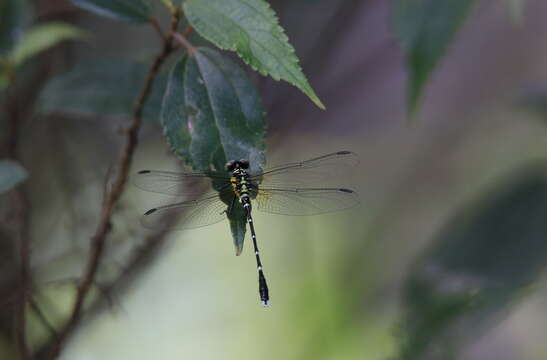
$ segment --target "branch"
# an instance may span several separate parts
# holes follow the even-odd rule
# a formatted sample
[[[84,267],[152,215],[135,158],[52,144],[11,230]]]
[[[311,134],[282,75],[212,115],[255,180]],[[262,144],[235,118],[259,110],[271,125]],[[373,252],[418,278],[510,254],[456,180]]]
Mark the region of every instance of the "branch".
[[[26,308],[28,303],[29,285],[31,281],[30,268],[30,238],[29,234],[30,220],[30,203],[23,185],[19,185],[14,194],[15,199],[17,230],[17,242],[19,245],[20,271],[19,269],[20,279],[20,294],[17,309],[16,329],[17,339],[20,355],[22,359],[30,359],[30,353],[26,336]]]
[[[49,332],[53,338],[57,338],[57,333],[55,328],[49,321],[39,305],[36,301],[31,295],[29,298],[29,302],[31,307],[42,323],[43,325]]]
[[[177,215],[172,213],[165,216],[166,220],[167,226],[158,232],[147,237],[142,245],[135,249],[126,265],[117,277],[111,281],[105,284],[100,286],[102,292],[111,295],[118,296],[129,288],[136,281],[137,275],[149,266],[163,247],[168,233],[169,224],[174,224],[177,219]],[[86,309],[86,316],[93,316],[99,313],[104,309],[106,305],[111,308],[112,303],[111,298],[99,296],[94,299],[92,304]],[[35,353],[35,359],[47,359],[51,349],[51,343],[41,346]],[[59,281],[55,280],[55,283],[62,282],[78,283],[78,278],[69,278]],[[56,342],[58,335],[56,334],[50,338]]]
[[[188,25],[182,33],[182,36],[186,38],[188,38],[188,36],[190,36],[193,31],[193,27],[190,25]]]
[[[17,299],[15,319],[15,328],[16,342],[21,359],[30,359],[30,350],[27,342],[26,311],[28,300],[28,291],[31,280],[30,269],[30,238],[29,234],[30,220],[30,202],[28,198],[23,184],[19,184],[13,191],[13,195],[12,206],[14,210],[15,218],[15,242],[18,246],[19,262],[19,281],[20,289],[18,293]],[[24,124],[26,117],[23,107],[19,103],[14,82],[12,82],[8,92],[6,107],[6,112],[8,115],[8,136],[7,153],[8,157],[16,161],[21,162],[19,149],[21,128]]]
[[[91,243],[91,249],[83,279],[78,287],[75,303],[68,321],[60,330],[56,341],[53,345],[48,358],[53,359],[57,358],[65,342],[82,319],[85,301],[93,284],[100,265],[102,256],[105,248],[106,239],[111,230],[111,219],[113,211],[123,192],[129,176],[129,171],[138,141],[138,135],[141,125],[144,106],[150,94],[152,87],[161,67],[167,58],[174,50],[172,33],[176,31],[180,15],[177,11],[173,15],[171,23],[171,30],[164,41],[162,50],[156,57],[149,71],[142,89],[136,100],[133,112],[133,120],[126,132],[125,143],[117,161],[117,176],[110,190],[105,192],[99,224]]]
[[[196,48],[188,41],[186,37],[192,32],[192,27],[188,26],[182,34],[177,32],[171,32],[171,36],[173,36],[176,41],[180,43],[183,47],[185,47],[187,51],[189,54],[193,54],[196,50]]]
[[[152,263],[165,244],[166,236],[169,232],[169,224],[174,224],[177,220],[177,214],[167,214],[165,220],[168,225],[162,230],[147,237],[143,244],[135,249],[129,260],[121,273],[114,279],[103,287],[103,291],[109,294],[118,294],[129,289],[136,279],[136,275]],[[95,313],[103,309],[105,304],[104,297],[99,297],[90,307],[90,312]]]
[[[168,40],[167,37],[164,33],[159,22],[156,18],[152,18],[150,21],[151,24],[158,34],[163,41],[167,41]]]

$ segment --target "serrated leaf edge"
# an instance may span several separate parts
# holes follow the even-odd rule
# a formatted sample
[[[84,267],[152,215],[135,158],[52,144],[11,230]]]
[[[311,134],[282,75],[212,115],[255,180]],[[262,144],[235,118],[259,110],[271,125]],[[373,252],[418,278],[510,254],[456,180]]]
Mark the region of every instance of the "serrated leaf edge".
[[[289,38],[279,23],[279,19],[269,3],[265,2],[260,2],[263,6],[262,10],[272,17],[273,21],[272,31],[277,33],[281,39],[277,39],[274,35],[275,40],[286,40],[280,43],[286,48],[293,57],[289,57],[287,60],[292,63],[302,76],[302,81],[294,81],[295,77],[294,72],[286,67],[284,62],[279,62],[292,76],[293,81],[284,80],[300,89],[305,94],[320,108],[324,110],[326,109],[325,105],[320,100],[307,79],[300,64],[299,58],[296,55],[296,51],[289,41]],[[195,28],[204,38],[213,43],[220,49],[236,52],[244,62],[254,70],[264,76],[268,76],[277,81],[282,81],[280,77],[265,70],[265,66],[261,69],[253,64],[252,59],[240,52],[235,42],[232,46],[224,46],[218,43],[212,38],[201,32],[200,29],[192,24]],[[222,15],[242,30],[245,30],[231,19],[225,16],[216,9],[208,6],[208,8]],[[248,32],[244,31],[248,39],[262,48],[268,50],[261,44],[253,40],[252,36],[248,36]],[[256,8],[244,0],[239,0],[254,9]],[[183,7],[189,2],[184,1]],[[261,12],[257,10],[257,13],[261,14]],[[259,60],[258,63],[262,64]],[[269,21],[272,19],[266,19]]]

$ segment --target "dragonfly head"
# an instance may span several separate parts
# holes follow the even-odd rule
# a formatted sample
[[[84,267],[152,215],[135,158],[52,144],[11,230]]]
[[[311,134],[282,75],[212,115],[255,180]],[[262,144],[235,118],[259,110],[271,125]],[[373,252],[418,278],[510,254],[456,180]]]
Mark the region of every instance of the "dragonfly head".
[[[250,165],[248,160],[243,159],[238,161],[239,165],[242,169],[248,169]]]
[[[235,169],[235,161],[232,160],[232,161],[227,162],[225,166],[226,170],[231,172],[232,171]]]
[[[243,159],[238,161],[236,160],[232,160],[227,163],[226,164],[226,169],[231,172],[238,169],[248,169],[249,167],[249,161]]]

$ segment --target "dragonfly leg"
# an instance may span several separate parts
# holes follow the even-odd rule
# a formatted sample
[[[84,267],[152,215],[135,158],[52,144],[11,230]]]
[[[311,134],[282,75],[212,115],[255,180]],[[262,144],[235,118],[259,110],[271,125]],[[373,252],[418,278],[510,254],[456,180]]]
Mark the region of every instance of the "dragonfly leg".
[[[221,214],[231,215],[233,209],[235,204],[236,198],[236,196],[234,196],[228,208],[221,212]]]

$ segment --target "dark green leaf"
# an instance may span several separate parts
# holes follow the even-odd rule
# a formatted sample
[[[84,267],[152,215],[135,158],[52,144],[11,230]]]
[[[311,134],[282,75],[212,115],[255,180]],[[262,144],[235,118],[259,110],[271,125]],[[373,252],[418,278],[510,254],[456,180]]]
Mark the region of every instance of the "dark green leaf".
[[[456,33],[468,15],[475,0],[449,0],[445,1],[431,0],[395,0],[395,31],[405,55],[407,70],[409,74],[407,89],[408,104],[409,112],[414,113],[430,75],[437,65],[451,43]]]
[[[0,59],[0,92],[6,88],[7,88],[10,82],[8,64],[3,62]]]
[[[27,171],[17,162],[10,160],[0,160],[0,194],[4,194],[13,188],[28,177]]]
[[[51,112],[58,112],[97,116],[111,115],[116,116],[130,116],[136,98],[144,83],[144,79],[148,70],[148,65],[130,62],[126,60],[110,60],[98,60],[79,64],[71,70],[54,78],[48,82],[43,90],[39,99],[39,110],[44,113]],[[156,81],[151,95],[145,106],[144,118],[150,121],[158,121],[160,112],[162,95],[165,88],[166,76],[160,76]]]
[[[544,86],[538,87],[528,88],[515,95],[516,99],[514,104],[521,109],[524,110],[530,111],[536,115],[539,115],[545,122],[547,119],[547,88]]]
[[[30,17],[30,8],[26,0],[0,0],[0,55],[2,55],[9,51],[12,47],[23,34],[23,30]]]
[[[401,358],[406,360],[419,359],[446,359],[457,358],[457,348],[481,335],[506,310],[518,300],[543,271],[547,262],[547,242],[544,237],[547,232],[547,177],[542,165],[536,169],[517,172],[518,180],[502,187],[458,216],[441,231],[437,240],[413,268],[407,281],[404,295],[406,308],[402,329]]]
[[[70,0],[71,2],[80,7],[100,15],[132,23],[144,23],[149,21],[151,16],[149,7],[143,0]]]
[[[257,91],[247,77],[244,71],[231,61],[215,51],[201,48],[192,55],[183,57],[175,66],[170,76],[162,107],[162,121],[165,134],[175,153],[183,158],[197,171],[206,171],[225,172],[224,165],[229,159],[249,159],[252,165],[251,172],[256,172],[265,160],[263,155],[265,130],[264,114]],[[241,247],[245,233],[245,224],[242,209],[237,209],[230,218],[231,225],[237,252]],[[227,205],[231,204],[232,198],[222,199]]]
[[[229,223],[236,253],[236,256],[238,256],[242,253],[246,231],[247,220],[246,219],[243,207],[239,201],[235,201],[233,209],[232,207],[232,212],[228,214]]]
[[[222,49],[236,51],[242,59],[254,69],[265,75],[269,75],[276,80],[284,80],[296,86],[306,94],[319,108],[325,108],[309,84],[298,63],[294,48],[290,44],[283,30],[279,25],[277,17],[266,1],[262,0],[187,0],[182,3],[186,17],[199,34]]]

